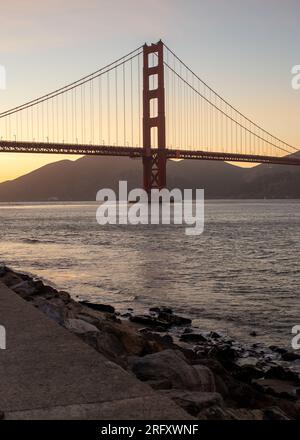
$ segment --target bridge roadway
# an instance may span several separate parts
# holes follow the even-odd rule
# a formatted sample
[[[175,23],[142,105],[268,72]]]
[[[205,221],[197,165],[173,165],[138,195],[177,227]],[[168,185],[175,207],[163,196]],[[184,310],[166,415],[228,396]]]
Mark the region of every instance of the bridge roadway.
[[[74,335],[53,321],[0,282],[0,324],[6,328],[7,336],[7,350],[0,349],[0,411],[4,412],[6,419],[36,420],[43,419],[92,419],[96,420],[113,419],[192,419],[170,400],[159,395],[147,385],[139,381],[120,367],[108,360]]]
[[[144,149],[141,147],[117,146],[103,145],[79,144],[36,142],[6,141],[0,140],[0,152],[10,153],[25,153],[79,155],[106,156],[124,156],[134,158],[139,158],[145,155]],[[162,150],[168,159],[185,159],[208,160],[214,160],[232,162],[265,163],[269,164],[292,165],[300,166],[300,156],[289,155],[285,156],[266,156],[251,154],[247,154],[224,152],[219,152],[199,150],[177,149],[166,148]],[[153,154],[157,153],[158,149],[151,149],[148,153]]]

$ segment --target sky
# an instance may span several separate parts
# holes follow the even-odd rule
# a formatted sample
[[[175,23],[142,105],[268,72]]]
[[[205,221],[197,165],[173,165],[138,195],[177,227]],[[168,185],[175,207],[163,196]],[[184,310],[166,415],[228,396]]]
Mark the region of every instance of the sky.
[[[299,116],[300,112],[300,92],[291,88],[291,67],[300,63],[300,2],[296,0],[156,0],[67,0],[61,1],[11,0],[1,5],[0,26],[0,64],[6,68],[7,82],[6,90],[0,90],[0,112],[34,98],[75,80],[105,65],[144,43],[155,42],[161,38],[171,48],[204,80],[226,99],[248,116],[274,134],[295,146],[300,146]],[[63,156],[12,154],[1,153],[0,172],[0,182],[14,178],[55,160],[62,160]]]

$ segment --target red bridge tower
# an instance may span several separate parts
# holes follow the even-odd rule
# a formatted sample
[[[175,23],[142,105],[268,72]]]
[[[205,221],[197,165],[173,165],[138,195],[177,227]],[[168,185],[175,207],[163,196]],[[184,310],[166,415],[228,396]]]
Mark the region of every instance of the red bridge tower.
[[[157,44],[153,44],[149,46],[146,43],[143,48],[143,170],[144,188],[149,195],[152,188],[163,189],[166,185],[166,156],[165,152],[166,146],[165,117],[165,101],[164,78],[164,63],[163,44],[160,40]],[[150,112],[152,100],[156,100],[156,104],[153,108],[157,108],[157,114],[154,115]],[[157,134],[157,144],[158,148],[153,151],[153,133]],[[152,90],[150,85],[152,76],[155,77],[153,83],[158,86]],[[151,65],[149,60],[151,54],[154,54],[154,65]]]

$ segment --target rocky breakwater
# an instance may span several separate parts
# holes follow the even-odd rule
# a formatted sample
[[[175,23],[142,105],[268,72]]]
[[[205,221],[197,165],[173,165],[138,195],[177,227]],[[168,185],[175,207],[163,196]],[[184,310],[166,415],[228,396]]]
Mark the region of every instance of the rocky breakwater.
[[[147,315],[135,315],[132,309],[122,315],[110,305],[90,303],[86,301],[76,301],[66,292],[57,290],[39,280],[26,274],[18,273],[3,265],[0,269],[0,280],[20,296],[60,325],[76,335],[107,358],[133,374],[140,380],[146,382],[159,393],[170,398],[191,415],[199,419],[261,420],[266,419],[273,420],[300,419],[300,378],[295,367],[300,363],[298,354],[275,347],[265,347],[258,343],[248,346],[242,345],[227,336],[213,332],[205,332],[193,327],[190,319],[175,314],[171,309],[163,307],[152,307]]]

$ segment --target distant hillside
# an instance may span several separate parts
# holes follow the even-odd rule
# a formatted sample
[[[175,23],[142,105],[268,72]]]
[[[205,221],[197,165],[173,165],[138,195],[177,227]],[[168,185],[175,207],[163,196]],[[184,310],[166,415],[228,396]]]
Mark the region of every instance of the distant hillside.
[[[250,170],[245,179],[246,184],[245,188],[249,197],[253,198],[257,195],[268,198],[300,198],[300,166],[268,165],[261,165]]]
[[[129,188],[140,187],[142,180],[142,168],[140,160],[126,158],[96,157],[82,157],[75,161],[64,160],[47,165],[14,180],[5,182],[0,184],[0,202],[38,201],[57,200],[67,201],[94,200],[96,193],[99,189],[108,187],[117,190],[119,180],[127,180]],[[224,162],[186,160],[178,162],[168,161],[168,184],[170,188],[205,188],[206,198],[300,198],[300,167],[274,166],[263,165],[250,169],[240,168]]]

